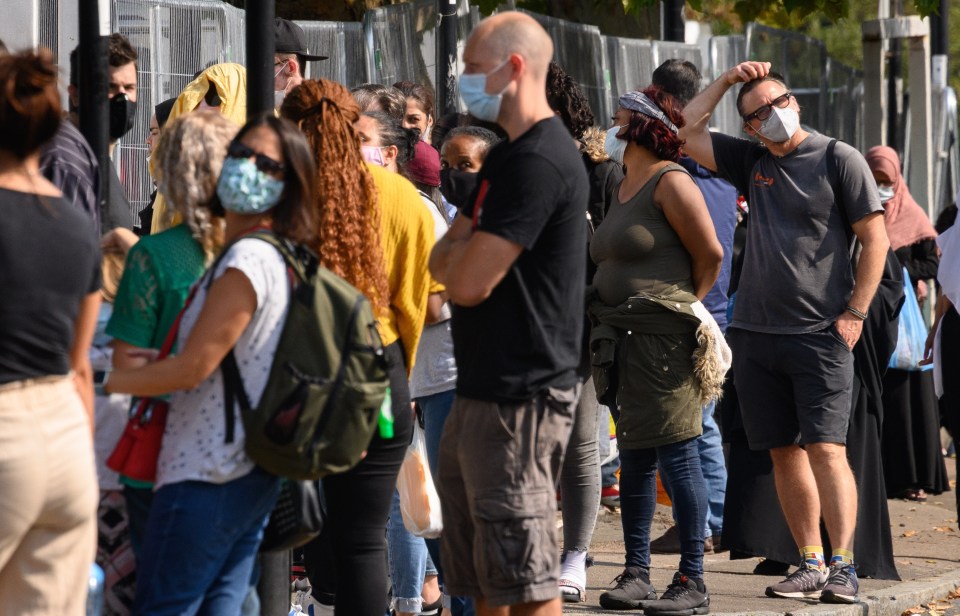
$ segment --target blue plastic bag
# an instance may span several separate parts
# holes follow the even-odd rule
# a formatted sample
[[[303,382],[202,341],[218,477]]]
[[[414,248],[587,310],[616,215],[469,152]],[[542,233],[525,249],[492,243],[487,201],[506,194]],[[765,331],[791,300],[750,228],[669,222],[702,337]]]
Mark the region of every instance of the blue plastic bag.
[[[928,331],[922,316],[912,283],[906,268],[903,267],[904,303],[899,316],[898,338],[896,348],[887,367],[910,371],[930,370],[933,365],[923,366],[918,365],[923,357]]]

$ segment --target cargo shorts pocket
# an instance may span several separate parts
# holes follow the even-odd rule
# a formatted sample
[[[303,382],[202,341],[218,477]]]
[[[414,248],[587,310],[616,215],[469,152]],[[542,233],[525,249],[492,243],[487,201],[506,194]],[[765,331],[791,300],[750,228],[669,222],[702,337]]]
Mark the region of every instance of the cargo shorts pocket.
[[[478,579],[487,583],[494,589],[505,590],[534,583],[540,580],[552,570],[553,560],[550,555],[555,553],[555,538],[550,526],[553,522],[552,515],[548,517],[550,493],[540,492],[497,492],[475,499],[475,525],[477,534],[475,546],[479,543],[480,547],[476,562]]]

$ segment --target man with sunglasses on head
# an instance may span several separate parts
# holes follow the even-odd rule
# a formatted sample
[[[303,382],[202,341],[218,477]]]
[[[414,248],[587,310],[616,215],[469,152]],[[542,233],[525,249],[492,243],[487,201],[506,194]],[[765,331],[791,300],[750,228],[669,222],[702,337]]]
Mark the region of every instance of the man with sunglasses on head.
[[[850,416],[853,379],[853,348],[861,336],[863,322],[880,280],[889,245],[876,186],[866,162],[853,147],[801,128],[798,103],[781,76],[770,71],[770,63],[749,61],[728,70],[685,106],[686,127],[681,132],[687,154],[732,183],[750,202],[751,218],[741,278],[728,337],[734,352],[734,371],[744,425],[751,448],[770,451],[780,505],[801,554],[800,567],[784,580],[765,589],[770,597],[812,598],[834,603],[857,602],[858,585],[853,558],[853,539],[857,516],[857,488],[846,455],[845,441]],[[755,141],[709,132],[707,125],[711,114],[728,89],[743,82],[736,103],[743,122],[743,131]],[[821,514],[834,552],[827,562],[820,531]],[[855,266],[850,259],[851,234],[862,244]]]

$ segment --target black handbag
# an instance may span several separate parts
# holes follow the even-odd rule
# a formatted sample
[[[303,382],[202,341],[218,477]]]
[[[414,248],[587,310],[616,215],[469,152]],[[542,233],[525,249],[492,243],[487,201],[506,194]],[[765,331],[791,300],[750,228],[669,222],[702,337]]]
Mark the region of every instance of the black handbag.
[[[304,545],[319,535],[323,528],[326,512],[326,504],[323,494],[321,481],[297,480],[284,480],[278,499],[265,528],[259,552],[286,551]]]

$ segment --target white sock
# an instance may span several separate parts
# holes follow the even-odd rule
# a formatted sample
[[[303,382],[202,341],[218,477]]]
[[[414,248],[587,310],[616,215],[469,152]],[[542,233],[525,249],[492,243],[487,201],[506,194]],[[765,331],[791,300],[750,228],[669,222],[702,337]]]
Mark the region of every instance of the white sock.
[[[580,585],[585,588],[586,580],[586,571],[585,573],[587,552],[586,550],[572,551],[566,552],[564,560],[562,564],[560,579],[565,579]]]

